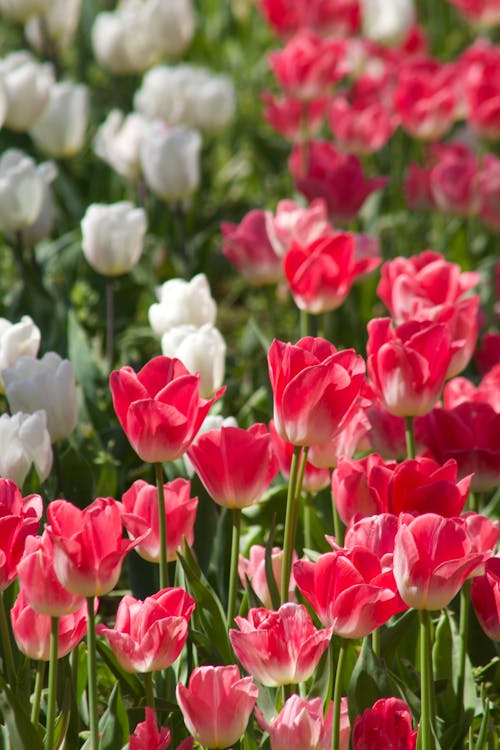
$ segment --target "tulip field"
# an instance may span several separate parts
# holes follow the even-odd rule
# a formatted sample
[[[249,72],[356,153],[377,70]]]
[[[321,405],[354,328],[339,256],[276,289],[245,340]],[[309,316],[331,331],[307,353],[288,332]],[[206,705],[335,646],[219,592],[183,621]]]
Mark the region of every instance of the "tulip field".
[[[500,750],[500,0],[0,0],[0,750]]]

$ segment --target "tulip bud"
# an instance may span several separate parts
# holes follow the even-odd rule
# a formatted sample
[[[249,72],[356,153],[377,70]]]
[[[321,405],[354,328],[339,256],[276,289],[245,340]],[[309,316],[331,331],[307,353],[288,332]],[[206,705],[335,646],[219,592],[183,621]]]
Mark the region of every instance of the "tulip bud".
[[[55,83],[51,88],[49,102],[42,115],[36,122],[30,132],[38,148],[50,156],[58,158],[68,158],[81,150],[84,140],[88,114],[88,90],[84,85],[67,82]]]
[[[158,302],[149,307],[149,322],[155,333],[160,336],[176,326],[187,324],[199,327],[207,323],[214,324],[216,316],[216,304],[211,294],[209,284],[206,275],[201,273],[196,275],[189,281],[177,278],[166,281],[157,290]]]
[[[18,412],[13,415],[4,414],[0,416],[0,442],[4,448],[0,454],[0,475],[15,482],[18,486],[22,486],[32,464],[41,482],[47,478],[51,470],[53,457],[50,436],[47,430],[47,417],[45,411],[40,410],[30,414]]]
[[[143,116],[134,112],[126,116],[119,110],[112,110],[105,121],[99,128],[96,134],[94,142],[94,150],[96,154],[122,176],[133,182],[137,181],[141,176],[142,170],[140,159],[140,145],[143,133],[147,122]]]
[[[30,356],[23,356],[18,360],[13,368],[7,368],[3,372],[7,398],[12,412],[21,411],[32,413],[43,408],[47,414],[47,428],[53,443],[68,436],[76,425],[77,417],[77,398],[74,372],[70,360],[62,359],[56,352],[47,352],[40,360]]]
[[[13,324],[5,318],[0,318],[0,392],[4,390],[3,380],[1,376],[1,372],[6,368],[13,367],[18,359],[24,355],[37,356],[41,338],[41,334],[39,329],[29,315],[24,315],[19,322]]]
[[[51,182],[55,175],[55,166],[49,162],[45,162],[39,166],[28,156],[18,149],[7,149],[0,159],[0,230],[7,233],[14,233],[28,228],[37,220],[42,208],[47,185]]]
[[[142,253],[144,235],[146,231],[147,221],[145,211],[141,208],[136,208],[129,202],[124,201],[113,204],[90,204],[81,223],[83,239],[82,248],[85,256],[90,265],[98,272],[106,276],[116,276],[129,272],[138,261]]]
[[[154,122],[145,132],[141,145],[141,161],[145,179],[148,186],[157,196],[168,202],[178,202],[186,199],[198,188],[200,179],[200,159],[201,137],[199,132],[181,127],[166,128],[161,122]]]
[[[171,329],[164,334],[161,341],[162,353],[166,356],[179,359],[191,373],[200,372],[200,396],[209,398],[222,384],[224,379],[226,344],[219,330],[211,324],[208,323],[199,328],[193,325],[182,325]]]
[[[40,64],[28,51],[18,51],[10,54],[0,61],[0,78],[3,82],[6,92],[8,105],[5,120],[5,126],[16,131],[28,131],[43,112],[49,101],[50,89],[54,83],[54,73],[51,64]]]

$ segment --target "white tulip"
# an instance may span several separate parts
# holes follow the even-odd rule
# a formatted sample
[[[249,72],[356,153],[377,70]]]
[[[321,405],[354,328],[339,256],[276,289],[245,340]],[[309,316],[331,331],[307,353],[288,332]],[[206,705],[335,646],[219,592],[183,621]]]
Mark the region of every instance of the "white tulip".
[[[3,392],[4,388],[3,380],[1,374],[4,369],[13,367],[18,359],[22,356],[27,355],[37,357],[41,339],[41,332],[30,316],[24,315],[19,322],[13,323],[4,318],[0,318],[0,392]]]
[[[37,219],[42,208],[46,187],[54,178],[56,173],[55,167],[50,161],[37,166],[33,159],[17,149],[8,149],[0,158],[0,230],[9,233],[14,233],[25,229],[33,224]]]
[[[90,204],[81,222],[81,226],[83,238],[82,246],[85,257],[91,266],[100,273],[106,276],[117,276],[128,272],[138,261],[142,253],[144,236],[147,228],[147,220],[145,211],[141,208],[134,207],[132,203],[125,201],[112,204]]]
[[[14,367],[3,370],[2,374],[5,385],[7,399],[12,412],[20,411],[30,413],[43,409],[47,412],[47,427],[53,443],[67,437],[75,427],[77,420],[77,397],[74,370],[70,361],[62,358],[55,352],[47,352],[40,360],[26,355],[18,359]]]
[[[161,56],[172,58],[181,56],[192,41],[195,32],[196,20],[191,0],[148,0],[147,2],[155,22],[153,26],[158,45],[161,49]]]
[[[200,395],[207,398],[212,396],[217,389],[221,387],[224,380],[226,345],[221,333],[216,327],[209,323],[199,327],[192,325],[184,325],[176,327],[168,331],[162,336],[161,344],[163,356],[179,359],[191,373],[200,373]]]
[[[30,131],[30,133],[38,148],[50,156],[58,158],[67,158],[80,151],[83,146],[88,116],[88,91],[86,86],[65,81],[55,84],[51,87],[49,102],[43,113]]]
[[[45,411],[40,410],[29,415],[18,411],[13,415],[3,414],[0,418],[0,443],[2,447],[0,454],[0,476],[10,479],[20,487],[22,486],[32,464],[33,464],[40,481],[44,481],[49,474],[52,466],[53,458],[50,435],[47,430],[47,417]]]
[[[25,34],[30,44],[39,54],[43,53],[46,37],[60,49],[65,49],[72,43],[79,23],[80,17],[82,0],[52,0],[50,6],[43,15],[29,18],[25,26]]]
[[[158,19],[155,18],[154,9],[150,2],[135,1],[122,4],[115,12],[103,12],[98,14],[95,19],[91,34],[94,53],[99,64],[112,73],[119,75],[143,72],[160,60],[163,55],[163,49],[158,36]]]
[[[7,99],[7,109],[4,122],[5,126],[16,131],[28,131],[42,114],[49,101],[50,90],[54,82],[54,74],[52,65],[39,63],[28,51],[18,51],[12,53],[0,60],[0,78],[3,83]]]
[[[363,31],[368,38],[381,44],[394,45],[402,40],[416,19],[416,14],[414,0],[361,0],[361,8]]]
[[[22,241],[27,246],[33,247],[42,239],[49,237],[53,228],[55,217],[54,199],[50,183],[44,180],[44,187],[41,207],[39,212],[33,223],[29,225],[26,229],[22,230]]]
[[[159,197],[168,202],[179,202],[185,200],[198,188],[200,180],[200,163],[201,137],[199,132],[181,127],[168,128],[157,120],[147,128],[141,143],[141,160],[144,177],[149,188]]]
[[[141,177],[142,169],[140,158],[140,146],[142,137],[148,121],[139,113],[131,113],[125,117],[121,110],[112,110],[97,131],[93,145],[95,153],[118,173],[130,181],[135,182]]]
[[[157,335],[161,336],[174,327],[187,324],[199,327],[207,323],[214,324],[217,312],[216,304],[211,294],[209,284],[205,274],[199,273],[189,281],[178,278],[171,279],[165,282],[157,291],[159,302],[149,306],[149,323]]]
[[[29,17],[43,14],[49,10],[54,0],[0,0],[0,12],[6,17],[12,21],[17,22],[25,22]]]

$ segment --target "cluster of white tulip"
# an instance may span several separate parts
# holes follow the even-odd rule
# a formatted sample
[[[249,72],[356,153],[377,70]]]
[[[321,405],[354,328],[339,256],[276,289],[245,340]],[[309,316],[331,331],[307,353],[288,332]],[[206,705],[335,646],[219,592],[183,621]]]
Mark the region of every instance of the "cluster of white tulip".
[[[161,348],[164,355],[178,358],[191,373],[200,372],[200,392],[203,397],[210,397],[222,384],[224,379],[226,346],[223,336],[215,326],[217,307],[211,293],[207,278],[204,274],[198,274],[188,281],[178,278],[167,280],[157,290],[158,302],[149,307],[149,322],[155,333],[161,337]]]

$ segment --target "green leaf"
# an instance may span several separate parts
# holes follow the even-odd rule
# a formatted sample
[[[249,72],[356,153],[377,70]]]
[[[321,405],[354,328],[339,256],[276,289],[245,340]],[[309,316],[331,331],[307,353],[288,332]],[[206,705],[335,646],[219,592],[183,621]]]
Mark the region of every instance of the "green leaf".
[[[108,643],[97,637],[96,646],[97,650],[109,669],[119,682],[125,694],[129,695],[136,701],[140,700],[144,694],[144,689],[141,681],[137,675],[125,672],[119,664],[115,657],[111,648]]]
[[[107,708],[99,720],[100,750],[121,750],[129,740],[130,734],[128,719],[124,704],[121,695],[119,684],[116,683],[109,698]],[[83,746],[81,750],[91,750],[91,739],[89,737]]]
[[[4,679],[0,675],[0,709],[5,727],[5,737],[8,738],[8,744],[9,750],[20,750],[20,748],[28,748],[31,750],[43,750],[43,743],[40,735],[37,730],[33,725],[28,714],[23,708],[16,695],[6,683]]]
[[[352,724],[356,716],[361,715],[366,708],[370,708],[378,699],[392,696],[404,699],[398,685],[392,678],[383,659],[377,657],[372,648],[370,638],[365,636],[359,657],[352,673],[348,691],[348,703],[350,720]]]

